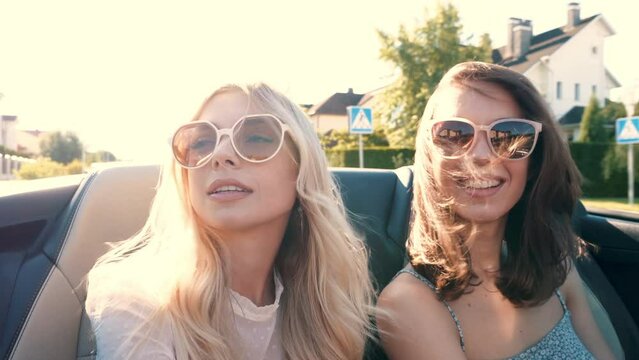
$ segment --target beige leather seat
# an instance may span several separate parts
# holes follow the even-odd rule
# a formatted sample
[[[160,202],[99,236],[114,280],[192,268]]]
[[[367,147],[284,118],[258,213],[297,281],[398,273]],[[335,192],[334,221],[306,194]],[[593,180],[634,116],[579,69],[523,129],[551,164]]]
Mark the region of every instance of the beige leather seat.
[[[96,259],[108,249],[107,243],[128,238],[141,228],[148,214],[159,174],[159,166],[110,167],[90,175],[80,187],[70,206],[72,211],[66,215],[70,217],[60,225],[64,227],[57,257],[53,259],[54,265],[49,272],[26,318],[9,358],[14,360],[53,359],[90,359],[95,357],[95,348],[89,323],[83,312],[83,308],[86,292],[83,282],[85,276],[93,265]]]

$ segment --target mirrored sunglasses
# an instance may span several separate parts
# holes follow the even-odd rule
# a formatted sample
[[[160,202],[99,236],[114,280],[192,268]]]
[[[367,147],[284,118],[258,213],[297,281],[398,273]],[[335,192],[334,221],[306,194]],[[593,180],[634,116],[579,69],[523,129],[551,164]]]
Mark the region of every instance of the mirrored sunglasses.
[[[478,125],[466,119],[460,118],[452,118],[443,120],[436,120],[428,122],[430,129],[430,139],[443,157],[451,159],[460,157],[466,154],[475,142],[480,131],[485,132],[487,140],[494,155],[503,159],[518,160],[527,158],[534,150],[539,134],[542,130],[542,123],[524,119],[499,119],[488,125]]]
[[[194,121],[181,126],[176,131],[172,139],[172,149],[175,158],[180,165],[186,168],[197,168],[203,166],[212,156],[216,148],[224,135],[228,135],[234,150],[244,160],[254,163],[260,163],[272,159],[280,150],[284,141],[285,132],[290,130],[283,122],[275,116],[270,114],[254,114],[241,117],[230,129],[219,129],[209,121]]]

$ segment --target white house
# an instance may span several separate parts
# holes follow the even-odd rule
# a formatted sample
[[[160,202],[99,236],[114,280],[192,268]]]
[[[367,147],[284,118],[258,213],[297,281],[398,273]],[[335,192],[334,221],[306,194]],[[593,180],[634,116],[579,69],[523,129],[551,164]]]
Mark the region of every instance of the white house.
[[[17,146],[16,139],[16,127],[17,117],[12,115],[0,115],[0,146],[3,146],[0,149],[0,180],[9,179],[13,177],[14,165],[10,154],[3,154],[3,149],[15,151]]]
[[[0,115],[0,145],[9,150],[17,151],[16,125],[17,121],[17,116],[13,115]]]
[[[348,131],[348,123],[347,106],[357,106],[365,94],[360,94],[354,93],[352,87],[345,93],[335,93],[326,99],[314,105],[308,110],[308,114],[317,132],[323,134],[330,130],[335,130]]]
[[[519,72],[528,77],[544,97],[564,130],[565,137],[569,140],[578,137],[579,125],[584,109],[593,93],[602,105],[609,94],[609,90],[621,85],[606,68],[603,59],[605,38],[614,34],[614,30],[601,14],[594,15],[584,19],[580,19],[580,7],[578,3],[569,3],[568,8],[566,25],[533,36],[532,21],[515,18],[510,18],[508,26],[508,38],[506,46],[493,50],[493,61]]]
[[[35,156],[40,154],[40,142],[47,136],[48,132],[37,130],[18,130],[16,135],[17,139],[17,151],[21,153]]]
[[[27,155],[40,155],[40,143],[42,140],[48,133],[40,130],[22,130],[17,128],[18,118],[16,115],[0,115],[0,145],[6,149],[12,151]]]

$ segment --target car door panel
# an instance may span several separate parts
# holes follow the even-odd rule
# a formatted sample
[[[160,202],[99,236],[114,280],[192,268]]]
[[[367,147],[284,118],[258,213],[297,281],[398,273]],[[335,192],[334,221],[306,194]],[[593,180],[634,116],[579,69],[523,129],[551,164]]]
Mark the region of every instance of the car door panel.
[[[583,216],[580,220],[580,228],[581,236],[589,246],[589,253],[596,265],[584,278],[585,283],[591,282],[595,284],[589,286],[596,291],[599,298],[613,320],[617,334],[624,348],[625,354],[628,359],[639,358],[639,331],[637,325],[639,321],[639,287],[636,280],[639,269],[639,217],[629,214],[624,215],[614,211],[597,210]],[[596,274],[597,268],[600,269],[600,274]]]
[[[46,273],[46,269],[52,267],[52,262],[44,256],[38,256],[35,250],[42,247],[46,241],[46,234],[51,230],[59,215],[65,208],[75,193],[82,177],[68,177],[63,184],[51,188],[30,192],[17,193],[0,197],[0,342],[0,355],[5,354],[16,337],[7,335],[14,333],[21,325],[24,320],[24,312],[22,308],[29,302],[24,299],[35,297],[43,280],[41,274]]]

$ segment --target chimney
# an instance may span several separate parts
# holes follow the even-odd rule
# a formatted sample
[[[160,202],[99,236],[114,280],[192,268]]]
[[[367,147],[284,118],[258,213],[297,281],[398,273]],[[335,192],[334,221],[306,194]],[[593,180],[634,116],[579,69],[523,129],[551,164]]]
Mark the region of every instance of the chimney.
[[[567,18],[567,24],[566,28],[571,29],[579,25],[580,21],[580,7],[579,3],[575,2],[572,2],[568,4]]]
[[[508,22],[507,39],[506,49],[504,54],[504,58],[510,58],[513,54],[514,50],[513,31],[514,27],[518,25],[521,21],[521,19],[513,17],[510,17]]]
[[[532,24],[530,20],[521,20],[518,25],[514,26],[512,34],[513,40],[513,49],[512,58],[519,58],[524,56],[528,53],[530,46],[532,35]]]
[[[348,88],[347,94],[353,94],[353,88]]]

